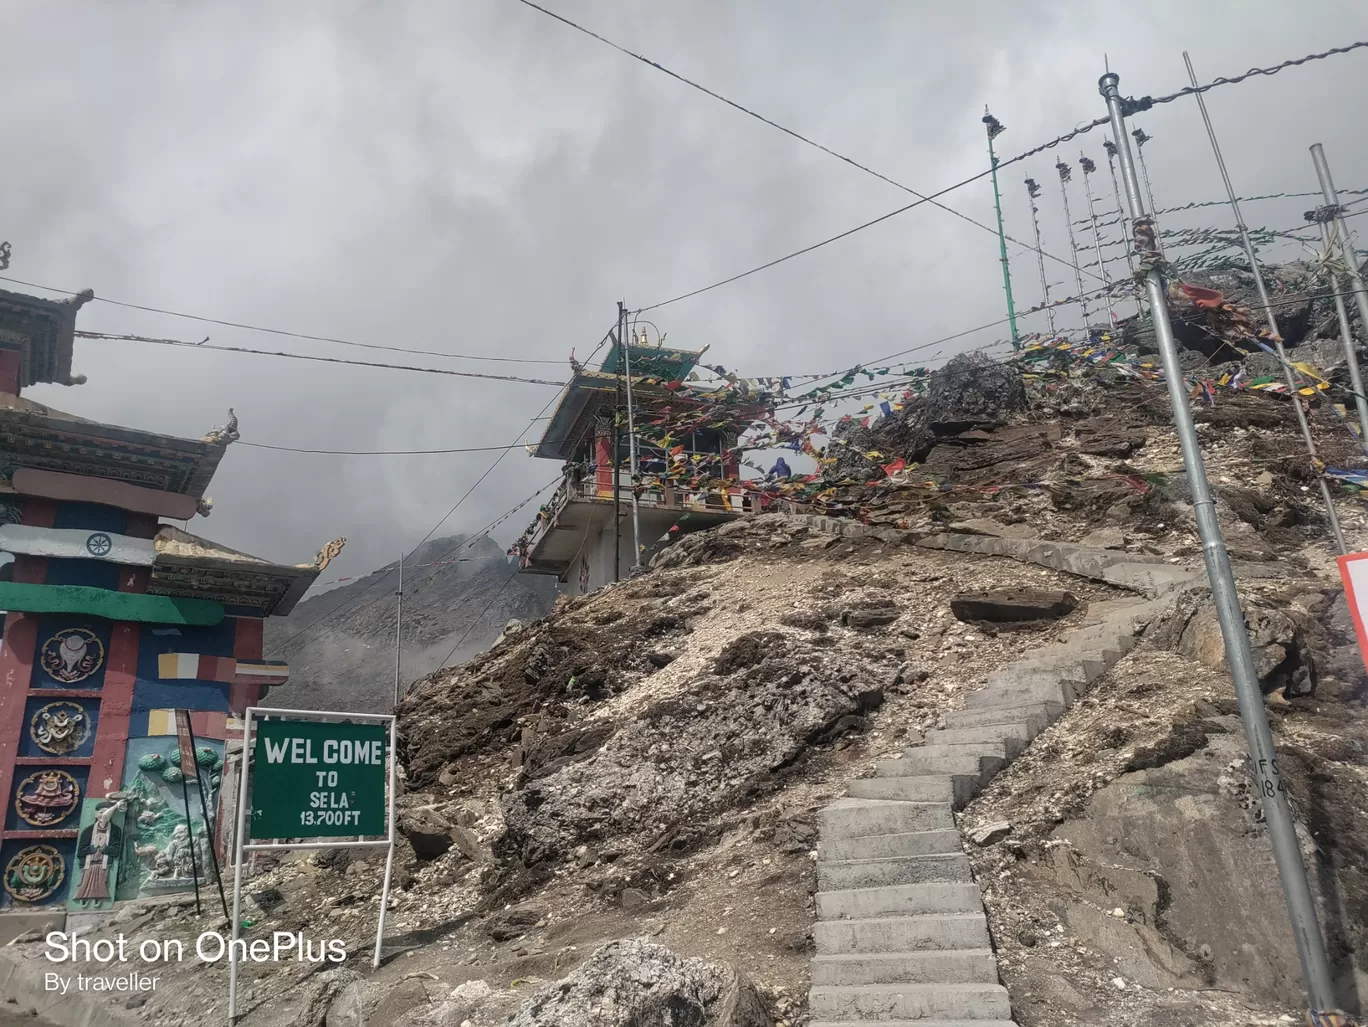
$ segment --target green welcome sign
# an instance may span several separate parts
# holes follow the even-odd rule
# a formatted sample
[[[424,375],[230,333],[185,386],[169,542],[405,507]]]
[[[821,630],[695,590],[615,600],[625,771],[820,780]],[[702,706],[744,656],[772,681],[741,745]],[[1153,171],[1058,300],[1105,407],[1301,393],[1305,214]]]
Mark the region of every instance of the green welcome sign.
[[[383,724],[262,719],[255,723],[249,836],[252,841],[336,837],[379,836],[386,834],[387,731]]]

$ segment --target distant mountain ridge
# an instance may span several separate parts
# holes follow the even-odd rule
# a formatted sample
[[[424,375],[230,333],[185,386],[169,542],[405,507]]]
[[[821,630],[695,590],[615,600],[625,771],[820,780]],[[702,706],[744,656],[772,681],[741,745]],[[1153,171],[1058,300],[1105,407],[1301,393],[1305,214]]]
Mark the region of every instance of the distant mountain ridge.
[[[387,713],[392,707],[394,692],[396,588],[398,584],[398,560],[362,578],[300,603],[289,617],[267,620],[265,646],[268,658],[287,660],[291,669],[290,682],[270,694],[264,705],[289,708]],[[500,546],[487,536],[468,543],[464,535],[431,540],[405,558],[402,624],[402,681],[405,686],[445,664],[461,663],[490,646],[510,619],[532,620],[548,612],[555,596],[554,578],[519,574]],[[468,636],[454,653],[450,651],[468,630]]]

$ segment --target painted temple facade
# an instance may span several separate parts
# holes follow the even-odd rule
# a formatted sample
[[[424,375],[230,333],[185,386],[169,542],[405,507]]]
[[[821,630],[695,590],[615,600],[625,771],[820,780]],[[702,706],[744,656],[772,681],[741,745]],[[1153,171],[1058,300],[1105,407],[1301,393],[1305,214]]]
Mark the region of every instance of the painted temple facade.
[[[635,562],[632,516],[632,488],[622,346],[616,342],[598,371],[577,365],[532,456],[563,462],[566,477],[513,552],[525,573],[555,575],[570,595],[584,594],[628,575]],[[733,407],[730,422],[709,419],[709,425],[681,431],[677,422],[689,420],[688,407],[706,405],[706,392],[682,388],[703,352],[640,344],[629,349],[641,487],[638,498],[643,564],[671,536],[703,529],[760,510],[767,500],[751,491],[724,485],[740,478],[740,458],[736,451],[739,434],[749,420],[746,409]]]
[[[209,515],[208,486],[236,432],[236,419],[198,439],[183,439],[76,418],[24,398],[21,390],[36,383],[81,384],[70,372],[75,314],[89,294],[59,303],[0,290],[0,611],[0,794],[6,798],[0,845],[0,934],[7,916],[107,909],[116,901],[191,888],[196,861],[203,881],[212,880],[207,845],[218,838],[225,744],[241,736],[240,715],[289,678],[287,666],[263,657],[264,619],[289,613],[343,543],[330,543],[311,564],[283,566],[221,546],[167,523]],[[176,740],[176,709],[189,709],[196,742],[195,767],[183,767]]]

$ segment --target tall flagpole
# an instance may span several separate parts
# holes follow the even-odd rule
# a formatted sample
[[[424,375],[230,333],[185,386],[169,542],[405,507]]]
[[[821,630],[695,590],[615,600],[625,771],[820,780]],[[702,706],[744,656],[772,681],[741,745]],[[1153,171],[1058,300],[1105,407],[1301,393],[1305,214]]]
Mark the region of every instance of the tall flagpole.
[[[1087,199],[1091,227],[1099,269],[1106,291],[1104,295],[1109,327],[1114,327],[1116,322],[1111,295],[1111,281],[1106,268],[1101,247],[1100,233],[1090,183],[1090,177],[1096,170],[1095,162],[1080,153],[1079,163],[1084,175],[1085,194]]]
[[[985,105],[985,114],[982,120],[986,127],[999,240],[1003,277],[1011,336],[1014,350],[1019,346],[1019,336],[1012,292],[1010,273],[997,172],[998,162],[994,149],[993,140],[1005,130],[1004,126],[990,114]]]
[[[1039,225],[1038,210],[1035,201],[1041,194],[1041,189],[1034,179],[1028,177],[1025,181],[1030,201],[1039,273],[1042,289],[1043,302],[1047,316],[1048,327],[1051,337],[1056,336],[1055,312],[1050,303],[1048,282],[1044,262],[1043,250]]]
[[[1086,300],[1084,296],[1084,289],[1067,192],[1067,184],[1071,179],[1071,167],[1061,160],[1056,165],[1059,176],[1071,256],[1076,279],[1077,293],[1082,311],[1085,333],[1090,329],[1090,317]]]

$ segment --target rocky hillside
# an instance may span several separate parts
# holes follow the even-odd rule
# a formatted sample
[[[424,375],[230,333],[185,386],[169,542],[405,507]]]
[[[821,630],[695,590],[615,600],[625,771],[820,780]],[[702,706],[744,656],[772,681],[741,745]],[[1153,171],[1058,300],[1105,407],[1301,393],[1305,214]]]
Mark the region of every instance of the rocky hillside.
[[[398,576],[397,561],[300,604],[290,616],[267,621],[266,651],[270,658],[287,660],[291,667],[291,682],[269,696],[266,704],[294,708],[387,712],[393,706],[395,598]],[[434,671],[449,656],[448,662],[460,662],[488,647],[511,619],[532,620],[547,612],[556,592],[553,578],[516,574],[499,545],[487,536],[470,543],[463,535],[431,540],[405,559],[403,621],[403,685]]]
[[[243,1027],[656,1027],[823,1027],[881,1022],[1028,1027],[1244,1027],[1302,1022],[1300,973],[1200,558],[1188,491],[1160,384],[1068,360],[1027,370],[959,360],[898,416],[845,430],[828,516],[761,515],[683,537],[656,556],[647,574],[549,608],[504,607],[479,628],[492,637],[512,615],[527,621],[484,651],[416,679],[398,710],[403,789],[383,966],[370,969],[382,857],[325,852],[252,868],[248,938],[298,931],[346,942],[345,965],[258,964],[245,971]],[[1368,1006],[1368,686],[1311,473],[1287,397],[1222,387],[1195,405],[1288,792],[1344,1009]],[[222,1019],[227,966],[174,966],[127,1023]],[[387,706],[393,605],[356,603],[336,620],[380,651],[369,679],[374,703]],[[453,638],[445,617],[480,610],[507,580],[504,563],[459,565],[485,592],[465,606],[471,583],[450,587],[415,626]],[[1350,470],[1366,463],[1332,407],[1317,396],[1310,419],[1327,464]],[[195,937],[207,921],[132,908],[118,914],[133,947],[145,935]],[[1368,550],[1364,495],[1337,478],[1334,499],[1351,551]],[[1338,379],[1312,317],[1293,354]],[[0,950],[0,959],[30,963],[41,988],[41,945]],[[1202,368],[1229,353],[1190,351]]]

